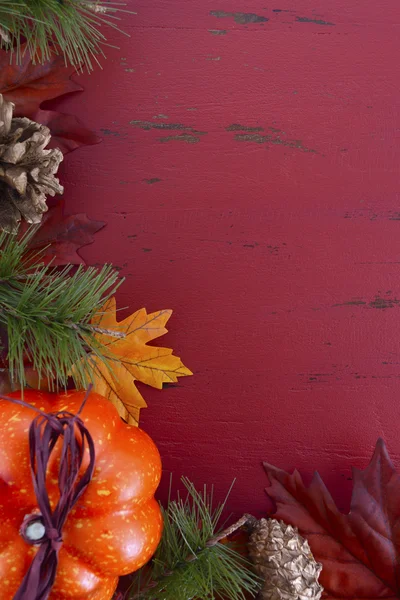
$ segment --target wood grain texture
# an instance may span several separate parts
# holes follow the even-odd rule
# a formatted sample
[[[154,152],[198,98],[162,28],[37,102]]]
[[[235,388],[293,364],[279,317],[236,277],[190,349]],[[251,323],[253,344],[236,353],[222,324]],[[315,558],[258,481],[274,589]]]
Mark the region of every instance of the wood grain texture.
[[[80,80],[87,90],[60,103],[63,110],[75,113],[105,138],[102,144],[69,155],[62,169],[68,212],[82,211],[109,224],[83,252],[91,264],[113,261],[127,279],[119,296],[120,306],[175,309],[166,341],[196,374],[165,391],[143,390],[150,408],[143,412],[142,424],[159,445],[166,472],[186,475],[198,483],[215,483],[222,494],[236,476],[237,482],[231,500],[232,510],[261,512],[267,508],[261,459],[289,470],[297,466],[307,478],[317,467],[341,506],[347,506],[351,464],[364,467],[378,436],[384,436],[394,460],[400,460],[400,357],[399,352],[400,322],[399,79],[396,58],[399,51],[400,7],[396,1],[282,0],[273,3],[232,0],[128,0],[129,8],[138,12],[122,23],[131,37],[113,36],[111,42],[120,44],[120,51],[111,50],[103,70]]]

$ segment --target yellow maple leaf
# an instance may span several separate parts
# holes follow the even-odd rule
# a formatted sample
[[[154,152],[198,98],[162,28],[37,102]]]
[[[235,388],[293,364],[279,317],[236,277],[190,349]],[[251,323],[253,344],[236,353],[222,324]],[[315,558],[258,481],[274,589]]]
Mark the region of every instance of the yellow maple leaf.
[[[180,376],[192,375],[191,371],[183,365],[179,357],[174,356],[171,349],[152,346],[146,344],[168,332],[165,325],[172,314],[172,310],[163,310],[149,314],[143,309],[139,310],[120,322],[116,321],[116,303],[115,298],[111,298],[106,303],[99,314],[92,320],[92,324],[96,329],[96,339],[107,348],[105,354],[109,360],[109,366],[93,354],[89,358],[94,367],[92,376],[95,391],[109,399],[116,407],[121,417],[131,424],[138,425],[140,409],[148,406],[135,384],[136,380],[156,388],[162,389],[164,383],[176,382]],[[105,330],[117,331],[124,333],[125,337],[119,339],[101,332]]]

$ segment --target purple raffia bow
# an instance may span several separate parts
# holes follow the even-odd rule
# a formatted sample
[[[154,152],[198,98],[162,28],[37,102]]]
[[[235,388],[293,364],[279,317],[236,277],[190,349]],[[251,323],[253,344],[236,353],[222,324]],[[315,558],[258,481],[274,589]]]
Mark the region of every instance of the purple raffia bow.
[[[91,481],[95,464],[95,447],[92,437],[79,416],[83,409],[90,394],[92,386],[90,385],[78,413],[74,414],[64,411],[56,413],[46,413],[23,401],[1,395],[0,398],[31,409],[39,413],[32,422],[29,429],[29,440],[31,471],[34,490],[40,513],[26,516],[19,532],[27,543],[40,546],[13,600],[47,600],[50,594],[55,581],[58,563],[58,554],[62,544],[62,530],[70,512]],[[46,475],[51,453],[61,436],[63,439],[58,476],[59,498],[56,508],[52,510],[46,487]],[[89,465],[78,479],[87,443],[89,451]]]

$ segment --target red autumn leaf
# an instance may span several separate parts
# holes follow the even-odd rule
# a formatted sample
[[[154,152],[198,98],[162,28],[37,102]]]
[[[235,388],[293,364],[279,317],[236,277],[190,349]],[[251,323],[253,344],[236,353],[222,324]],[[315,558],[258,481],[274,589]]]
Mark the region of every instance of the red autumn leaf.
[[[53,55],[51,59],[43,64],[33,64],[30,59],[29,52],[25,52],[20,64],[10,63],[10,54],[2,50],[0,54],[0,92],[8,100],[15,104],[14,116],[25,116],[49,127],[52,135],[52,139],[49,148],[59,147],[64,155],[81,146],[99,143],[101,139],[86,127],[74,116],[53,111],[39,109],[42,103],[72,92],[83,91],[83,87],[71,80],[71,76],[77,71],[74,67],[66,67],[61,56]]]
[[[50,129],[52,136],[47,148],[59,148],[64,155],[84,145],[93,145],[98,143],[102,140],[94,132],[84,126],[80,120],[75,116],[57,112],[44,110],[39,109],[33,116],[33,120],[45,125]]]
[[[53,55],[51,60],[41,64],[33,64],[28,51],[24,53],[20,64],[16,65],[14,60],[10,63],[10,53],[3,50],[0,54],[0,91],[8,101],[12,101],[16,106],[14,115],[31,117],[38,109],[43,101],[54,99],[67,93],[84,90],[81,86],[69,78],[77,71],[75,67],[66,67],[62,56]]]
[[[378,440],[372,460],[364,471],[353,468],[353,490],[350,513],[346,515],[339,511],[318,473],[314,475],[311,485],[307,488],[297,470],[291,475],[264,462],[270,483],[266,491],[276,505],[275,517],[299,528],[300,533],[308,540],[315,559],[323,564],[320,582],[325,590],[322,597],[329,600],[337,599],[358,600],[393,600],[400,597],[400,476],[396,473],[383,440]]]
[[[46,248],[44,257],[44,261],[47,265],[51,261],[52,266],[60,266],[68,264],[75,264],[73,265],[85,264],[85,261],[79,256],[78,251],[81,247],[93,243],[94,239],[94,234],[105,226],[105,222],[90,220],[86,214],[79,214],[68,216],[63,216],[63,202],[59,202],[56,206],[50,208],[48,212],[44,214],[42,222],[30,244],[29,249],[35,251]],[[25,232],[27,227],[23,225],[21,229],[21,233]]]

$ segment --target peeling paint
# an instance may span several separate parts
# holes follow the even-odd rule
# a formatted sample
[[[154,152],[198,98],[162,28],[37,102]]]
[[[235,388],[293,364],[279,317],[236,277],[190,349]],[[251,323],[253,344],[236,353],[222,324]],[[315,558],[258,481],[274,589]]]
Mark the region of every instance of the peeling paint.
[[[280,246],[269,244],[260,243],[255,241],[251,242],[243,243],[242,242],[225,240],[205,238],[199,238],[199,241],[208,243],[221,244],[225,244],[229,246],[234,246],[234,247],[239,245],[244,248],[249,248],[253,249],[259,247],[266,250],[269,254],[273,256],[277,256],[280,252],[286,250],[286,243],[284,243]]]
[[[358,299],[354,299],[343,303],[333,305],[333,307],[354,306],[359,306],[370,309],[378,309],[383,310],[396,307],[400,305],[400,301],[396,297],[392,297],[390,292],[386,292],[386,297],[382,297],[379,292],[378,293],[373,300],[369,302],[365,300]]]
[[[221,59],[221,57],[219,56],[216,57],[208,56],[207,55],[206,60],[213,61],[220,61]]]
[[[156,129],[171,130],[181,130],[192,131],[194,128],[178,123],[156,123],[148,121],[133,120],[128,123],[135,127],[146,130]]]
[[[367,302],[362,300],[353,300],[342,303],[334,304],[333,307],[353,306],[366,306],[367,304]]]
[[[227,30],[207,30],[213,35],[225,35],[227,34]]]
[[[259,126],[253,127],[246,126],[234,123],[226,127],[226,131],[237,131],[256,132],[260,132],[265,130],[263,128]]]
[[[100,131],[101,131],[103,135],[108,136],[120,137],[121,135],[119,132],[115,131],[105,128],[101,128]]]
[[[376,296],[374,300],[368,305],[372,308],[379,309],[383,309],[392,308],[399,305],[400,301],[396,298],[384,298],[377,296]]]
[[[192,144],[200,142],[200,138],[196,136],[189,134],[179,134],[181,135],[177,135],[173,136],[173,135],[162,138],[161,137],[159,141],[163,143],[173,141],[182,141],[188,143],[192,143]]]
[[[320,25],[329,26],[335,26],[335,24],[331,22],[324,21],[324,20],[308,18],[306,17],[300,17],[296,16],[296,22],[308,23],[312,23]]]
[[[238,141],[245,141],[257,143],[261,144],[263,143],[267,143],[269,140],[271,136],[251,134],[237,134],[234,138]]]
[[[187,138],[198,136],[206,135],[207,132],[197,130],[192,127],[188,126],[178,123],[156,123],[148,121],[141,121],[135,120],[130,122],[130,124],[138,128],[145,130],[177,130],[190,132],[195,135],[186,135]],[[170,136],[166,138],[161,138],[161,141],[169,141],[172,139],[180,137],[180,138],[185,139],[185,136]]]
[[[346,211],[343,216],[343,218],[348,219],[357,219],[366,218],[372,221],[383,220],[396,221],[400,221],[400,212],[391,210],[373,211],[370,209],[357,209],[350,211]]]
[[[143,179],[144,182],[150,185],[153,184],[163,181],[159,178],[151,178],[149,179]]]
[[[292,148],[298,149],[304,152],[313,153],[317,153],[317,151],[304,146],[301,140],[295,140],[283,139],[279,136],[266,135],[262,135],[255,133],[248,133],[244,134],[235,134],[235,140],[242,142],[250,142],[254,143],[263,144],[280,145]]]
[[[262,23],[270,20],[266,17],[262,16],[252,13],[232,12],[220,11],[211,11],[209,15],[219,18],[233,18],[236,23],[241,24],[258,23]]]

